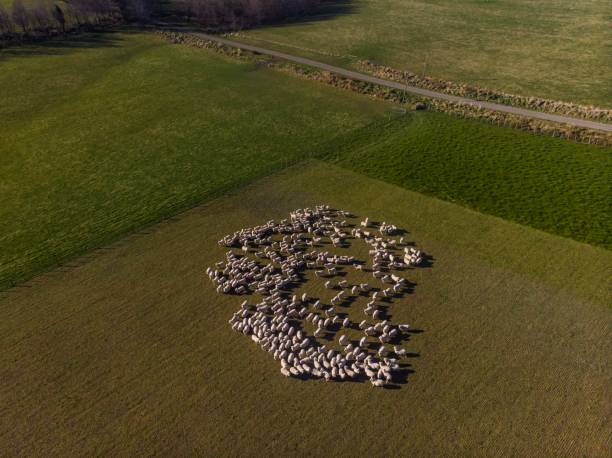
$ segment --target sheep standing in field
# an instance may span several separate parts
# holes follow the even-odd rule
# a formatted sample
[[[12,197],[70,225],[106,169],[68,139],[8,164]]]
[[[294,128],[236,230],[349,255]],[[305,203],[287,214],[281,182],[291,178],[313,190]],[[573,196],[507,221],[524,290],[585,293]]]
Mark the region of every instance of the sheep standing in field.
[[[358,272],[364,265],[352,256],[340,255],[318,248],[327,245],[340,250],[347,246],[351,237],[369,245],[373,264],[373,276],[381,285],[390,284],[380,294],[388,302],[401,291],[406,280],[393,273],[393,269],[403,267],[395,247],[396,240],[384,238],[397,232],[397,226],[385,223],[373,223],[366,217],[361,223],[361,228],[373,227],[372,232],[356,228],[349,229],[350,225],[342,218],[350,217],[348,213],[321,205],[314,208],[299,209],[291,212],[289,218],[278,221],[271,220],[262,225],[240,230],[219,240],[219,245],[229,248],[225,259],[206,269],[206,274],[214,284],[218,292],[238,295],[259,294],[260,302],[249,305],[248,301],[242,301],[238,310],[229,321],[232,329],[245,335],[280,362],[282,375],[289,377],[341,380],[368,377],[374,386],[383,386],[392,381],[392,374],[399,368],[388,355],[384,344],[408,331],[408,325],[391,326],[386,320],[370,325],[364,319],[358,326],[365,334],[354,347],[347,335],[342,335],[338,340],[342,350],[329,349],[317,341],[338,324],[345,329],[351,329],[351,320],[347,317],[340,319],[332,305],[353,300],[362,293],[367,294],[371,289],[366,282],[350,287],[348,280],[340,280],[335,287],[330,278],[340,275],[343,268],[352,267]],[[290,294],[291,289],[302,280],[305,270],[313,270],[316,277],[326,278],[325,289],[341,289],[331,300],[332,307],[323,305],[316,297],[309,299],[307,294]],[[418,265],[424,255],[413,248],[406,248],[403,254],[406,265]],[[379,294],[375,290],[365,310],[376,321],[382,319],[382,311],[376,308],[375,302]],[[378,336],[379,346],[373,353],[368,352],[368,336]],[[400,357],[406,355],[406,350],[394,346],[395,354]],[[308,323],[315,328],[310,337],[304,326]]]

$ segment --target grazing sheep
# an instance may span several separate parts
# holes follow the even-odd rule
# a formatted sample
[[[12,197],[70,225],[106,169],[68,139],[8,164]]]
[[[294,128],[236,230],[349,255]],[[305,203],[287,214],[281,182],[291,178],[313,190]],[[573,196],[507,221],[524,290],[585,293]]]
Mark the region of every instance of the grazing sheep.
[[[335,246],[348,245],[348,223],[343,220],[348,214],[325,205],[291,211],[289,218],[278,221],[271,220],[262,225],[240,230],[219,240],[219,245],[229,247],[224,260],[206,269],[206,274],[219,293],[240,295],[257,294],[261,296],[260,302],[250,306],[247,301],[242,301],[238,310],[229,321],[231,328],[250,337],[252,341],[280,362],[282,374],[288,377],[330,379],[354,379],[364,372],[376,387],[391,382],[391,372],[397,368],[396,361],[383,356],[388,352],[383,345],[409,329],[409,325],[390,326],[385,320],[370,327],[365,319],[358,326],[365,334],[354,347],[347,335],[340,336],[339,341],[343,348],[340,352],[328,350],[316,340],[325,336],[327,328],[340,322],[343,328],[350,328],[351,323],[348,316],[341,320],[335,312],[333,305],[342,301],[349,287],[352,297],[371,290],[367,283],[351,286],[347,280],[342,280],[336,285],[342,289],[331,301],[333,307],[326,309],[324,318],[315,311],[325,308],[318,299],[312,305],[314,312],[308,310],[308,294],[289,294],[290,285],[300,281],[305,270],[313,270],[316,277],[337,276],[340,266],[353,266],[355,270],[363,270],[363,263],[352,256],[342,256],[315,249],[325,237]],[[373,277],[392,286],[380,291],[390,301],[393,295],[400,292],[406,280],[393,273],[393,269],[403,267],[402,259],[407,266],[415,266],[422,262],[423,252],[408,246],[398,256],[395,246],[404,244],[403,237],[398,241],[385,237],[398,231],[396,226],[384,222],[372,225],[378,229],[376,233],[354,228],[350,230],[351,235],[369,245],[373,268]],[[364,311],[378,321],[382,316],[375,303],[379,293],[374,292]],[[376,354],[368,351],[368,336],[377,336],[381,344]],[[316,328],[309,338],[298,322],[309,322]],[[407,354],[405,349],[394,346],[395,355],[402,357]],[[373,224],[366,218],[360,225],[365,228]],[[327,279],[324,286],[329,289],[337,288]]]

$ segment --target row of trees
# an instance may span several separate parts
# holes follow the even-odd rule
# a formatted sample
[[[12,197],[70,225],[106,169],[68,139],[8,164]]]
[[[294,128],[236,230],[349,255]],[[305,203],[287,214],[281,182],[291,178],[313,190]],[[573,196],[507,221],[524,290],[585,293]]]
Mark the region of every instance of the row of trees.
[[[263,24],[310,14],[320,6],[322,0],[178,0],[179,14],[190,20],[211,29],[232,30],[254,27]]]
[[[19,39],[29,36],[50,36],[89,26],[99,26],[113,24],[123,20],[146,23],[151,17],[155,3],[162,5],[162,0],[24,0],[14,0],[8,9],[0,4],[0,38]],[[235,30],[254,27],[263,24],[310,14],[326,0],[166,0],[165,9],[169,4],[180,17],[214,30]]]
[[[25,36],[49,36],[89,26],[101,26],[113,24],[123,20],[147,21],[151,15],[153,0],[66,0],[54,2],[53,0],[28,0],[27,4],[20,0],[14,0],[8,9],[0,5],[0,37],[11,38],[21,38]]]

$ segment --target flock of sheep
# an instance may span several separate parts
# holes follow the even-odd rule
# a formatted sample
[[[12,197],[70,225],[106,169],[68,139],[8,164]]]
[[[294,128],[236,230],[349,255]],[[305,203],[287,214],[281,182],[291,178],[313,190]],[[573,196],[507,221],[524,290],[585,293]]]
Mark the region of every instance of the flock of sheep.
[[[406,289],[407,281],[392,271],[409,266],[419,265],[423,259],[420,250],[405,245],[403,239],[389,238],[398,232],[397,227],[385,223],[375,224],[366,219],[357,226],[346,223],[346,218],[353,217],[347,212],[323,205],[313,208],[298,209],[290,214],[290,218],[238,231],[219,240],[220,245],[241,250],[241,255],[231,250],[226,253],[226,259],[207,269],[207,273],[219,293],[244,295],[256,293],[262,297],[255,305],[245,300],[229,322],[234,330],[250,336],[253,341],[280,361],[282,375],[303,378],[316,378],[328,380],[369,379],[374,386],[380,387],[392,382],[394,374],[399,370],[398,359],[407,355],[406,350],[395,345],[410,328],[407,324],[393,325],[383,318],[385,307],[381,301],[389,302]],[[291,293],[291,289],[304,281],[306,270],[314,270],[314,276],[324,278],[326,289],[334,290],[335,296],[327,304],[304,293],[300,296]],[[360,239],[369,245],[371,264],[367,265],[350,256],[334,254],[328,251],[314,249],[329,243],[335,247],[349,247],[349,239]],[[366,296],[365,319],[354,324],[348,317],[340,318],[336,307],[359,296]],[[350,285],[347,280],[335,281],[345,268],[371,272],[373,280],[383,283],[379,289],[366,283]],[[364,333],[359,341],[351,341],[346,334],[341,334],[337,340],[341,350],[335,350],[319,343],[320,338],[333,334],[336,329],[358,329]],[[315,330],[310,337],[305,330],[306,321]],[[371,347],[378,349],[370,352]]]

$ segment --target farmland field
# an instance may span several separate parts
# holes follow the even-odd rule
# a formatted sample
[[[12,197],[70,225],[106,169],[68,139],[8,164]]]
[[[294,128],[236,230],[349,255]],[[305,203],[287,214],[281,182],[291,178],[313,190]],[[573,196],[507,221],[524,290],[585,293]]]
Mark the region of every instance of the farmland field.
[[[441,113],[416,113],[388,124],[383,127],[373,124],[348,135],[343,135],[326,145],[326,160],[379,179],[513,221],[570,238],[612,249],[610,202],[612,194],[612,159],[609,148],[573,144],[564,140],[519,133],[509,128],[499,128],[468,120],[452,119]]]
[[[374,456],[426,455],[441,456],[506,454],[521,456],[604,456],[610,448],[609,395],[612,373],[608,361],[612,348],[612,323],[606,273],[612,261],[611,252],[510,223],[322,163],[313,162],[279,173],[77,260],[72,267],[52,271],[0,295],[0,412],[0,447],[22,455],[73,455],[224,454],[229,450],[239,456],[310,454],[344,455],[350,450]],[[291,209],[322,202],[396,224],[410,232],[407,236],[434,258],[431,268],[411,270],[406,275],[415,285],[415,291],[393,309],[393,321],[408,322],[424,332],[413,334],[406,349],[420,356],[409,359],[413,372],[399,390],[377,390],[363,383],[302,382],[280,376],[277,363],[244,336],[234,333],[226,323],[241,299],[217,294],[202,272],[226,251],[215,244],[218,238],[239,228],[285,216]]]
[[[166,44],[151,34],[109,33],[81,36],[71,40],[0,51],[0,177],[0,289],[11,282],[156,219],[162,218],[222,191],[282,167],[311,153],[315,144],[384,117],[390,106],[353,94],[257,68],[254,64],[233,60],[200,50]]]
[[[612,163],[607,150],[427,112],[411,113],[398,118],[389,111],[389,104],[275,72],[206,51],[165,44],[151,34],[111,33],[82,36],[73,40],[6,50],[0,54],[0,109],[0,259],[0,289],[155,220],[160,219],[313,154],[383,180],[543,230],[609,248],[610,244],[608,201]]]
[[[241,34],[253,43],[339,64],[349,65],[360,59],[369,59],[388,66],[458,82],[463,82],[529,96],[535,96],[612,108],[612,87],[609,83],[609,76],[612,72],[612,61],[609,57],[612,30],[609,26],[610,10],[607,0],[493,0],[347,0],[330,2],[328,11],[319,17],[284,25],[255,29]]]
[[[607,149],[428,111],[403,107],[304,78],[303,73],[268,68],[265,55],[233,55],[170,43],[154,33],[128,26],[101,33],[86,33],[0,50],[0,456],[509,456],[608,456],[612,446],[612,292],[609,287],[612,264],[612,157]],[[287,216],[291,210],[320,204],[351,211],[351,224],[364,218],[396,224],[407,241],[427,253],[423,265],[394,270],[407,280],[394,297],[376,298],[382,310],[366,320],[390,319],[392,325],[407,323],[396,340],[408,353],[392,383],[380,389],[360,380],[330,382],[282,376],[279,362],[227,323],[245,297],[221,294],[205,272],[230,250],[216,242],[225,234]],[[237,33],[240,40],[354,68],[361,58],[434,76],[525,94],[612,107],[609,12],[604,0],[333,0],[323,3],[328,14]],[[291,294],[306,294],[326,304],[338,293],[308,268]],[[355,324],[365,318],[361,306],[371,297],[356,290],[333,311]],[[366,243],[349,238],[350,248],[313,240],[314,249],[366,259],[374,253]],[[385,274],[337,267],[348,288]],[[344,323],[342,333],[358,340],[363,332]],[[156,13],[171,10],[173,0],[155,2]],[[370,351],[391,336],[384,335],[369,338]],[[317,341],[338,350],[329,333]]]

